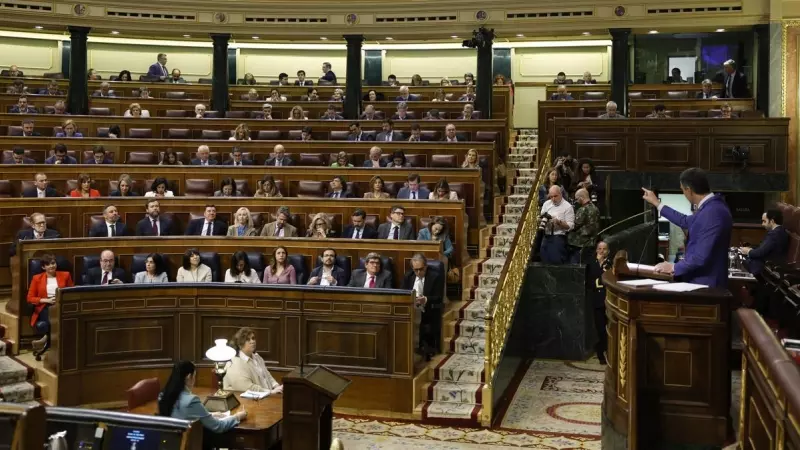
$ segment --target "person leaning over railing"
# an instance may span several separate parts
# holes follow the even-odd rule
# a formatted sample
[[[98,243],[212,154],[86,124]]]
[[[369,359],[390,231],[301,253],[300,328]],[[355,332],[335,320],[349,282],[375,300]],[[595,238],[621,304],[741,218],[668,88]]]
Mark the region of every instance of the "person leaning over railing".
[[[600,212],[591,200],[588,190],[582,188],[577,190],[575,195],[576,203],[576,209],[573,229],[569,232],[567,237],[569,248],[570,262],[574,264],[579,264],[586,263],[590,258],[592,249],[594,248],[597,233],[599,229]]]

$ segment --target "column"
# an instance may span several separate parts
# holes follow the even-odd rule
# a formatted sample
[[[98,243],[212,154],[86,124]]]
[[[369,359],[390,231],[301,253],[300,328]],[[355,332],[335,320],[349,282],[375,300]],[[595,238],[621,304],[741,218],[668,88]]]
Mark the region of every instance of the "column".
[[[494,34],[493,30],[487,30],[483,27],[478,30],[479,34],[483,36],[483,45],[477,47],[477,69],[475,110],[481,111],[482,118],[487,119],[491,119],[492,115],[492,99],[493,77],[493,42]]]
[[[757,51],[756,82],[753,88],[753,94],[756,99],[756,110],[763,112],[768,118],[770,114],[769,108],[770,100],[769,92],[770,86],[770,57],[770,25],[766,24],[753,26],[756,41]]]
[[[619,113],[627,116],[630,57],[628,41],[631,29],[609,29],[612,39],[612,53],[611,57],[612,61],[611,77],[611,99],[617,104]]]
[[[360,114],[360,105],[362,94],[362,44],[364,39],[363,35],[344,35],[347,45],[346,80],[346,87],[344,107],[344,118],[351,120],[357,120]]]
[[[229,106],[228,64],[228,44],[231,34],[210,34],[213,42],[213,57],[212,80],[211,110],[218,111],[223,117]]]
[[[88,73],[87,38],[91,28],[87,27],[81,27],[69,26],[68,29],[70,33],[70,43],[69,88],[67,96],[67,110],[74,115],[83,115],[88,114],[89,107],[88,102],[89,97],[87,71]]]

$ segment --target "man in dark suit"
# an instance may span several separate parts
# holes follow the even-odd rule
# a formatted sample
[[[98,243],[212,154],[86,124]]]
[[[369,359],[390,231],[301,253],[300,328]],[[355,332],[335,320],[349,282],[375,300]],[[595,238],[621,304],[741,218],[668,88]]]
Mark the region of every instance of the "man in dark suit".
[[[743,255],[747,256],[745,263],[746,267],[752,274],[757,276],[763,271],[764,265],[767,261],[781,263],[785,260],[788,248],[789,236],[782,224],[783,218],[782,212],[777,209],[771,209],[762,214],[762,225],[768,232],[764,240],[756,248],[742,247],[739,249]]]
[[[294,85],[297,86],[313,86],[313,81],[311,80],[306,80],[306,74],[304,70],[301,70],[297,71],[297,80],[295,80]]]
[[[108,237],[127,236],[129,233],[126,225],[119,220],[119,214],[115,205],[108,205],[104,208],[103,213],[104,221],[93,226],[89,232],[89,237]]]
[[[213,205],[206,205],[203,219],[195,219],[190,221],[185,232],[185,235],[204,236],[225,236],[227,233],[228,224],[223,221],[216,218],[216,207]]]
[[[94,91],[91,96],[94,97],[116,97],[116,93],[110,89],[110,82],[102,82],[99,89]]]
[[[390,119],[384,119],[382,122],[382,130],[377,136],[376,141],[381,142],[401,141],[403,138],[402,133],[393,131],[393,121]]]
[[[735,60],[727,60],[723,65],[725,75],[724,76],[724,88],[721,97],[726,98],[748,98],[749,94],[746,77],[743,73],[737,70],[737,66]]]
[[[42,135],[38,132],[34,131],[35,124],[32,119],[26,119],[22,121],[22,137],[37,137]]]
[[[426,258],[421,253],[417,253],[412,256],[411,263],[411,269],[405,274],[402,285],[402,289],[415,291],[415,306],[422,310],[419,332],[419,350],[428,360],[439,352],[440,346],[438,337],[440,337],[443,308],[443,299],[444,285],[443,274],[436,270],[429,268]]]
[[[110,250],[104,250],[100,255],[100,267],[94,267],[88,270],[87,275],[87,285],[93,285],[122,284],[128,281],[127,273],[122,269],[115,267],[115,254]]]
[[[419,95],[411,94],[410,95],[408,86],[402,86],[398,89],[400,94],[395,100],[399,102],[417,101],[421,100]]]
[[[327,108],[326,112],[321,118],[321,120],[344,120],[344,117],[336,112],[336,105],[332,104],[329,104]]]
[[[45,215],[40,213],[33,213],[30,218],[33,228],[24,229],[18,232],[15,240],[11,245],[9,252],[9,256],[14,256],[16,253],[16,248],[19,241],[26,240],[51,239],[58,239],[62,237],[58,231],[47,228],[46,219]]]
[[[146,203],[146,217],[139,221],[136,226],[136,236],[174,236],[179,235],[176,225],[172,221],[165,217],[160,217],[160,202],[156,199],[149,199]]]
[[[397,112],[393,115],[391,119],[395,121],[400,120],[410,120],[411,116],[408,113],[408,105],[405,101],[398,103],[397,108]]]
[[[342,176],[335,176],[330,183],[331,190],[325,197],[336,199],[343,198],[355,198],[352,192],[346,190],[346,179]]]
[[[420,186],[421,178],[417,173],[411,173],[407,179],[407,187],[401,188],[397,195],[397,199],[414,200],[429,200],[430,192],[427,188]]]
[[[308,285],[330,286],[347,286],[348,282],[345,271],[334,264],[336,257],[336,251],[331,248],[326,248],[323,252],[321,265],[313,269],[309,277]]]
[[[25,156],[25,149],[19,146],[12,147],[12,157],[6,159],[2,161],[2,164],[36,164],[36,161],[29,157]]]
[[[351,224],[346,227],[345,228],[341,238],[362,239],[376,239],[378,235],[376,230],[366,224],[366,212],[362,209],[358,208],[353,213],[351,217]]]
[[[281,144],[276,144],[273,149],[274,156],[270,158],[265,161],[265,166],[272,166],[276,167],[285,166],[290,166],[294,165],[293,160],[289,157],[285,155],[285,147]]]
[[[363,133],[359,122],[351,122],[349,126],[349,134],[347,140],[350,141],[354,141],[358,142],[363,141],[374,141],[375,137],[372,135]]]
[[[445,130],[445,135],[442,140],[442,142],[462,142],[465,140],[461,137],[456,134],[456,128],[454,124],[447,124]]]
[[[166,80],[170,73],[166,67],[167,61],[167,55],[163,53],[159,53],[157,56],[157,62],[150,66],[146,75],[149,78],[156,79],[162,81]]]
[[[696,94],[696,99],[717,99],[717,96],[712,90],[713,85],[711,80],[707,79],[702,81],[701,86],[702,90]]]
[[[3,70],[0,72],[0,76],[9,77],[22,77],[24,76],[23,71],[19,70],[17,65],[11,65],[8,70]]]
[[[382,149],[377,146],[373,146],[369,152],[368,158],[363,162],[362,167],[373,168],[386,167],[387,162],[382,159]]]
[[[18,100],[18,104],[12,107],[9,112],[13,114],[37,114],[38,112],[35,107],[29,106],[27,97],[21,96]]]
[[[93,158],[87,161],[86,160],[86,164],[113,164],[113,160],[107,157],[106,152],[103,146],[98,145],[98,146],[93,147],[92,152],[93,154]]]
[[[379,254],[375,252],[370,252],[365,258],[365,269],[358,269],[354,271],[348,284],[349,287],[368,288],[384,288],[388,289],[392,288],[392,275],[389,271],[383,270],[382,265],[381,258]]]
[[[46,174],[42,173],[37,173],[35,176],[35,186],[27,188],[22,192],[22,197],[27,198],[37,198],[56,197],[60,197],[57,191],[53,188],[49,186],[49,182]]]
[[[556,101],[561,100],[561,101],[574,100],[574,98],[568,93],[566,85],[559,85],[557,88],[557,92],[551,96],[550,100]]]
[[[325,81],[336,86],[337,80],[335,73],[331,69],[333,68],[329,62],[324,62],[322,66],[323,75],[320,79],[320,81]]]
[[[231,152],[231,158],[223,163],[223,165],[228,166],[248,166],[253,165],[253,161],[249,159],[244,159],[242,150],[238,147],[234,147]]]
[[[200,145],[197,151],[196,158],[192,159],[191,162],[192,165],[201,166],[210,166],[218,164],[217,160],[210,159],[210,148],[206,145]]]
[[[67,146],[61,143],[59,143],[54,146],[53,155],[45,160],[45,164],[77,164],[77,160],[67,154]]]
[[[377,114],[373,105],[367,105],[364,110],[364,112],[360,115],[359,120],[377,120],[381,117]]]
[[[391,208],[390,221],[382,224],[378,228],[378,239],[403,240],[414,240],[415,238],[411,224],[405,222],[404,207],[396,205]]]

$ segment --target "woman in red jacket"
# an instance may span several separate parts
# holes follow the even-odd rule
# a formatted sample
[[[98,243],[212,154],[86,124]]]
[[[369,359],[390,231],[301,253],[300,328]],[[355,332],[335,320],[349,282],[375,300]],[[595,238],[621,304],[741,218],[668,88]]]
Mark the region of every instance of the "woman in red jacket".
[[[49,306],[55,303],[57,289],[74,286],[70,273],[65,271],[57,271],[57,266],[55,256],[51,254],[44,254],[40,258],[44,272],[36,275],[32,278],[27,295],[27,302],[34,305],[34,311],[31,318],[30,325],[38,332],[45,335],[40,339],[33,341],[34,353],[37,360],[41,360],[41,355],[49,348],[50,340]]]
[[[91,188],[91,184],[92,182],[91,177],[87,174],[80,174],[78,178],[78,187],[70,192],[70,197],[83,197],[85,198],[100,197],[100,191]]]

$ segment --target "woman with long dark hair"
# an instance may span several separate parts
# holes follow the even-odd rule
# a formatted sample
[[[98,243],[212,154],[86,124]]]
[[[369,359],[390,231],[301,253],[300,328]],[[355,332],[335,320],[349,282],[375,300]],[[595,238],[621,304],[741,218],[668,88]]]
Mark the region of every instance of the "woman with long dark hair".
[[[210,413],[203,405],[199,397],[191,392],[196,380],[196,369],[194,363],[183,360],[175,363],[171,374],[163,390],[158,396],[158,415],[186,420],[198,420],[208,430],[215,433],[223,433],[235,427],[247,417],[247,412],[243,410],[224,418],[219,419]]]
[[[230,268],[226,271],[224,281],[227,283],[235,283],[260,284],[261,282],[255,269],[250,268],[249,259],[247,255],[244,251],[236,251],[231,258]]]
[[[562,196],[564,199],[568,199],[566,191],[564,188],[559,170],[556,168],[551,168],[547,173],[544,182],[538,191],[538,200],[540,208],[548,198],[549,188],[554,185],[557,185],[561,187]]]

